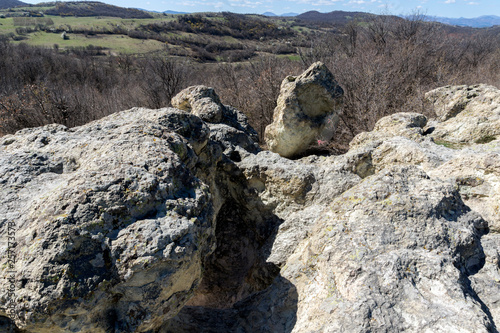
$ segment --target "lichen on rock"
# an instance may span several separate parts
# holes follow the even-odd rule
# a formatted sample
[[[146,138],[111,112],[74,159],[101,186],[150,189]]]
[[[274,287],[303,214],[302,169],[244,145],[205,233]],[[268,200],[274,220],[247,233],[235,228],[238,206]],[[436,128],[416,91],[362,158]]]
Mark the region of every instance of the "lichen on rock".
[[[202,150],[207,149],[208,127],[197,117],[172,109],[151,110],[131,109],[75,129],[50,126],[25,130],[2,138],[0,188],[2,195],[0,210],[2,216],[1,231],[6,235],[8,222],[14,222],[17,244],[13,250],[16,254],[15,275],[16,298],[9,301],[15,304],[15,323],[26,331],[39,332],[46,330],[52,332],[83,331],[104,332],[115,328],[124,331],[144,331],[158,327],[165,318],[174,316],[190,297],[201,278],[202,259],[213,250],[213,226],[217,205],[210,193],[210,180],[197,178],[196,163],[214,166],[222,154],[209,154],[210,160],[202,161]],[[1,294],[4,316],[6,303],[6,289],[2,289]],[[185,135],[196,130],[197,137]]]

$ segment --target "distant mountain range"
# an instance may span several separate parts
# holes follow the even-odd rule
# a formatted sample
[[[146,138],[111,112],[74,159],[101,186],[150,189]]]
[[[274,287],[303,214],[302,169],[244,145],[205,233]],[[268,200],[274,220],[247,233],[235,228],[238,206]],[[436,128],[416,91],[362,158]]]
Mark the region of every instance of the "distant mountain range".
[[[364,12],[356,12],[334,11],[327,13],[321,13],[317,11],[310,11],[300,14],[291,12],[278,15],[272,12],[266,12],[261,15],[272,17],[296,17],[302,20],[322,22],[332,22],[344,24],[353,18],[363,20],[373,18],[377,15]],[[429,20],[451,25],[478,28],[491,27],[496,25],[500,25],[500,17],[493,15],[487,15],[474,18],[452,18],[433,16],[425,17]],[[18,6],[27,6],[28,4],[18,0],[0,0],[0,9],[12,8]],[[189,12],[184,12],[168,10],[163,12],[166,14],[189,14]]]
[[[190,14],[187,12],[181,12],[177,11],[167,10],[168,11],[164,11],[163,13],[168,14]]]
[[[489,27],[497,25],[500,25],[500,17],[493,15],[489,15],[487,16],[482,16],[475,18],[457,18],[435,17],[431,17],[429,16],[426,18],[432,21],[436,21],[441,23],[460,26],[465,26],[478,28]]]
[[[0,0],[0,9],[6,9],[18,6],[26,6],[27,4],[23,2],[16,0]]]
[[[278,17],[276,16],[284,17],[294,17],[299,15],[298,13],[294,13],[292,12],[288,13],[284,13],[280,15],[278,15],[272,12],[266,12],[261,15],[272,17]]]
[[[335,11],[327,13],[321,13],[317,11],[310,11],[296,16],[299,19],[309,21],[323,22],[344,24],[353,19],[365,20],[372,19],[378,15],[362,12],[355,12]],[[430,16],[424,17],[428,20],[450,25],[479,28],[491,27],[496,25],[500,25],[500,16],[488,15],[490,16],[482,16],[475,18],[456,18],[436,17]]]

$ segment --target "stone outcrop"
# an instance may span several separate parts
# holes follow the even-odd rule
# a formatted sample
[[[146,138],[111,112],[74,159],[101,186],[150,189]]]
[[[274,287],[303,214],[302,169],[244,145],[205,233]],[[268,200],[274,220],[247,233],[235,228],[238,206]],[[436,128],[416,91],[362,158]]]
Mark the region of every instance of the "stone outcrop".
[[[189,109],[131,109],[73,129],[57,125],[25,130],[0,138],[0,237],[7,234],[9,222],[16,224],[14,298],[8,295],[9,282],[3,278],[0,293],[0,328],[16,325],[27,332],[370,332],[497,332],[500,323],[500,140],[443,139],[442,134],[461,119],[469,126],[467,115],[481,114],[494,125],[497,114],[489,109],[494,103],[484,103],[485,110],[452,112],[433,120],[416,113],[399,113],[380,119],[372,132],[359,134],[352,142],[348,153],[340,156],[309,156],[294,160],[257,148],[255,133],[240,112],[219,102],[214,92],[208,98],[222,109],[220,117],[204,121]],[[449,87],[446,99],[460,99],[464,89]],[[2,275],[6,275],[8,257],[2,257]],[[0,243],[5,253],[8,246],[4,236]],[[7,312],[12,303],[16,311],[13,317]]]
[[[215,247],[215,218],[223,202],[216,189],[217,165],[223,165],[223,145],[214,143],[209,137],[227,135],[211,129],[197,116],[174,109],[149,110],[145,109],[131,109],[75,129],[57,125],[25,130],[2,138],[0,145],[1,233],[7,236],[9,223],[14,223],[17,246],[13,250],[16,255],[15,276],[16,286],[15,323],[29,332],[63,332],[79,330],[87,332],[107,332],[113,328],[123,332],[146,331],[157,328],[168,318],[174,316],[192,296],[202,277],[202,263]],[[5,287],[0,293],[3,307],[8,300]],[[248,135],[243,141],[255,144]],[[237,112],[233,110],[234,122],[238,121]],[[240,128],[248,125],[242,121]],[[2,242],[4,252],[7,244]]]
[[[193,86],[185,89],[175,96],[172,99],[171,103],[173,107],[195,114],[203,120],[209,122],[217,123],[222,119],[223,111],[223,106],[213,88],[204,86]]]
[[[258,151],[258,133],[248,124],[248,118],[241,112],[231,106],[222,104],[219,97],[215,92],[213,88],[200,85],[188,87],[172,98],[171,104],[176,108],[193,114],[205,121],[212,130],[210,132],[213,139],[222,144],[227,154],[232,154],[236,156],[247,151],[254,153]],[[195,132],[190,135],[195,135]],[[234,158],[239,159],[239,157]]]
[[[349,145],[351,149],[378,142],[382,142],[393,137],[403,137],[412,140],[418,140],[422,138],[427,121],[426,117],[417,113],[398,113],[382,118],[375,124],[373,131],[360,133],[351,141]]]
[[[214,216],[218,207],[209,190],[210,179],[203,181],[197,177],[196,163],[212,169],[223,154],[221,150],[208,146],[209,129],[198,117],[174,110],[131,109],[108,117],[104,120],[73,129],[53,125],[20,131],[15,135],[4,137],[1,142],[0,169],[2,236],[7,233],[6,225],[15,221],[16,252],[15,278],[17,282],[15,303],[16,323],[25,330],[35,332],[65,332],[79,330],[87,332],[106,332],[115,327],[123,331],[146,331],[157,327],[165,318],[174,316],[190,297],[201,278],[201,261],[214,247]],[[1,292],[2,305],[6,302],[5,287]],[[209,149],[213,154],[200,154]],[[209,168],[202,172],[213,173]]]
[[[484,254],[478,239],[488,224],[477,214],[461,203],[458,192],[449,184],[430,179],[425,173],[413,166],[388,168],[367,179],[344,193],[326,206],[319,218],[312,236],[290,257],[282,274],[296,286],[299,292],[298,320],[295,331],[358,332],[367,330],[381,331],[389,327],[392,332],[408,331],[417,332],[425,330],[438,331],[443,327],[448,331],[486,332],[491,325],[479,302],[470,301],[474,293],[467,291],[461,281],[466,275],[475,273],[484,263]]]
[[[324,64],[317,62],[312,65],[303,73],[297,77],[289,76],[283,80],[273,118],[273,123],[267,126],[265,132],[265,140],[270,150],[286,157],[296,156],[306,151],[309,146],[318,140],[331,140],[338,122],[343,90],[337,83],[329,70]]]
[[[496,87],[485,85],[475,85],[473,86],[448,86],[436,89],[427,93],[426,98],[433,104],[435,113],[438,115],[438,120],[442,122],[433,132],[433,136],[440,141],[456,143],[486,143],[500,137],[500,91]]]

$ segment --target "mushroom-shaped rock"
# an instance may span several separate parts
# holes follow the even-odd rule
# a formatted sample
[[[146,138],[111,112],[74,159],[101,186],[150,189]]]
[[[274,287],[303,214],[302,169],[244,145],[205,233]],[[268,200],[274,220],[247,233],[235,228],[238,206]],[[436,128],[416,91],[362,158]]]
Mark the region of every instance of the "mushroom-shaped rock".
[[[196,115],[206,122],[217,123],[221,121],[224,107],[220,101],[219,97],[215,92],[213,88],[201,85],[196,86],[192,86],[185,89],[171,99],[171,103],[173,107],[189,112]]]
[[[270,150],[279,154],[284,157],[292,157],[303,153],[316,140],[328,140],[332,137],[338,122],[343,92],[342,88],[336,82],[333,75],[323,63],[317,61],[298,77],[289,76],[282,82],[280,94],[277,101],[277,106],[274,111],[273,122],[265,129],[265,140]]]

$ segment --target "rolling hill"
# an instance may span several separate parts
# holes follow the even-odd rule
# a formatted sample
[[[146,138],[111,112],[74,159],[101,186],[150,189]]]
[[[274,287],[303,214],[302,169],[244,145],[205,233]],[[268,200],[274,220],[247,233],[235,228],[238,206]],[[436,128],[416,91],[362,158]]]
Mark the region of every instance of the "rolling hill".
[[[317,11],[309,11],[295,17],[298,19],[305,21],[319,22],[326,23],[330,23],[345,24],[354,19],[356,19],[364,21],[372,19],[377,15],[363,12],[334,11],[327,13],[321,13]]]
[[[6,9],[15,7],[20,6],[26,6],[27,4],[23,2],[16,0],[0,0],[0,9]]]

